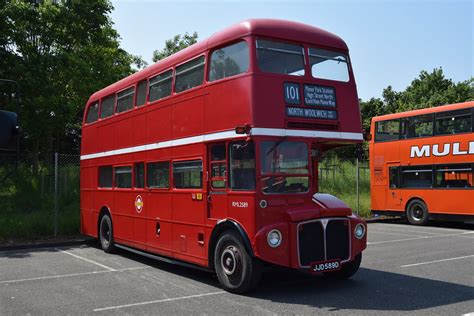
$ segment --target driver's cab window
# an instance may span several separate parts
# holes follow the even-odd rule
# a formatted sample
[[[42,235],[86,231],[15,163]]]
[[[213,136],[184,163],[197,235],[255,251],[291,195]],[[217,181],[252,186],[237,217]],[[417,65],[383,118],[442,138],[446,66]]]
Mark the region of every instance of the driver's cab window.
[[[234,190],[254,190],[256,181],[255,162],[255,148],[253,142],[236,142],[230,144],[229,152],[230,160],[230,188]]]

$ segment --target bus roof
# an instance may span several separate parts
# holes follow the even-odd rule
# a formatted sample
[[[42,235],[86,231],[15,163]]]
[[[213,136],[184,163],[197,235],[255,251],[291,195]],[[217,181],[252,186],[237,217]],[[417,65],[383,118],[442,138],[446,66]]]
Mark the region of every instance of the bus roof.
[[[420,115],[446,111],[462,109],[472,107],[474,106],[474,101],[468,101],[466,102],[453,104],[438,106],[434,107],[408,111],[384,115],[371,118],[373,122],[395,119],[411,116],[415,116]]]
[[[338,36],[322,29],[301,23],[282,20],[270,19],[249,19],[217,32],[212,35],[208,38],[182,50],[148,67],[104,88],[91,96],[89,101],[94,101],[128,87],[137,81],[141,80],[165,70],[183,62],[204,52],[209,48],[216,47],[229,41],[246,36],[253,35],[284,39],[288,39],[293,41],[335,48],[344,51],[349,51],[346,43]]]

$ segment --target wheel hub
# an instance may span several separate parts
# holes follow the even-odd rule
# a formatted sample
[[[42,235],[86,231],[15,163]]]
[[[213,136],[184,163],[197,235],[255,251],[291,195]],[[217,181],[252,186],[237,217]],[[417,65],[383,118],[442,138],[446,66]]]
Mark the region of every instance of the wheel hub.
[[[233,275],[236,271],[238,267],[240,264],[240,257],[238,252],[233,246],[229,246],[222,252],[221,259],[221,266],[225,274],[229,276]]]

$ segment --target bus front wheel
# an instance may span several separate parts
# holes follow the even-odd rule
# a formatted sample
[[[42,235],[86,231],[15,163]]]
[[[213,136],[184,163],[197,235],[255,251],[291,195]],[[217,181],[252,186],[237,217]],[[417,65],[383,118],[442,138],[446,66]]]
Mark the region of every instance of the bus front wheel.
[[[414,200],[413,200],[408,204],[406,212],[406,216],[409,222],[414,225],[425,225],[427,224],[429,220],[429,216],[428,209],[426,205],[422,200],[416,199]]]
[[[261,269],[260,264],[257,259],[253,258],[248,252],[245,247],[239,235],[232,231],[228,231],[222,234],[217,243],[214,258],[214,265],[216,273],[220,283],[225,290],[233,293],[242,294],[250,291],[257,286],[261,276]]]
[[[102,216],[99,227],[99,239],[101,246],[104,251],[108,253],[112,253],[115,249],[113,237],[113,229],[112,222],[110,216],[106,214],[106,215]]]

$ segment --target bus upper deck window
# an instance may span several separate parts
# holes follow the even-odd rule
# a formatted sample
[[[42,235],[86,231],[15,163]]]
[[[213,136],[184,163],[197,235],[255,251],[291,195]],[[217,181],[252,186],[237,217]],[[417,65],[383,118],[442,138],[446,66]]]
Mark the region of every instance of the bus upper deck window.
[[[242,41],[231,45],[218,49],[212,52],[209,73],[209,81],[213,81],[221,79],[243,73],[247,71],[249,64],[249,55],[248,46],[246,42]]]
[[[98,117],[99,106],[98,102],[95,102],[95,103],[90,106],[89,106],[86,118],[86,123],[91,123],[97,121]]]
[[[288,43],[260,39],[256,41],[258,65],[261,71],[265,72],[298,76],[304,76],[305,74],[304,50],[302,46]]]
[[[309,48],[309,57],[311,69],[311,73],[313,78],[332,80],[344,82],[349,82],[349,77],[348,58],[346,54],[338,52],[320,49],[313,48]]]
[[[463,133],[470,132],[472,131],[472,118],[471,109],[465,109],[461,110],[457,110],[453,111],[436,113],[435,118],[435,135],[443,135]]]

